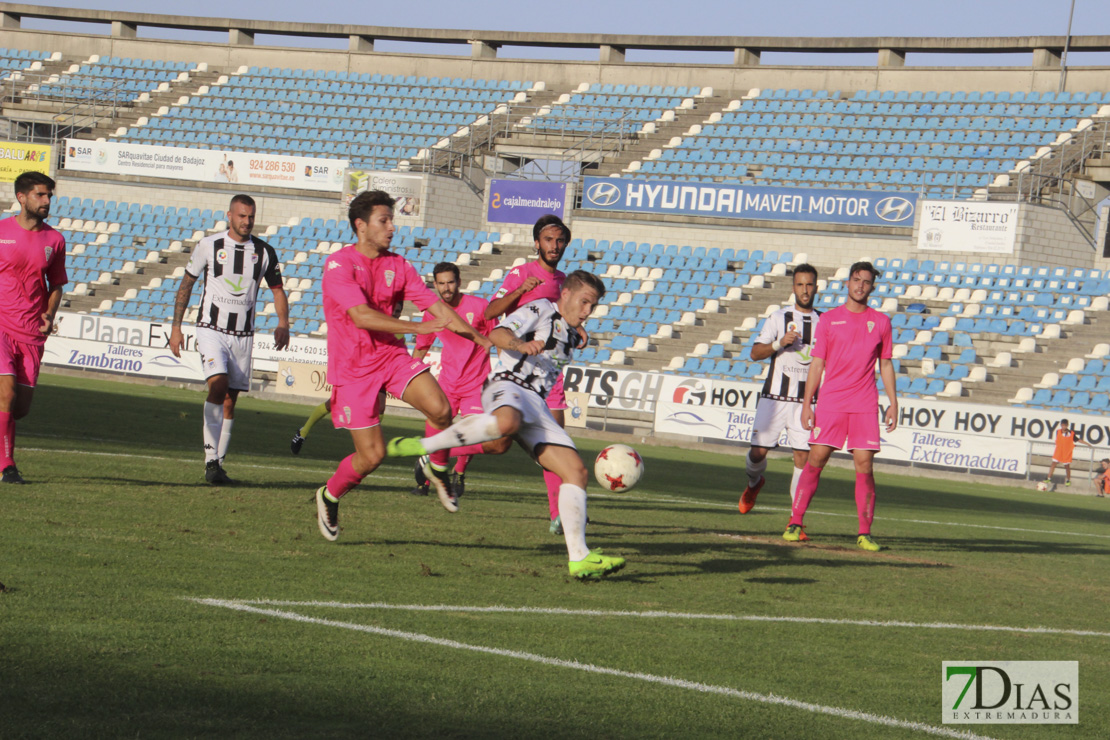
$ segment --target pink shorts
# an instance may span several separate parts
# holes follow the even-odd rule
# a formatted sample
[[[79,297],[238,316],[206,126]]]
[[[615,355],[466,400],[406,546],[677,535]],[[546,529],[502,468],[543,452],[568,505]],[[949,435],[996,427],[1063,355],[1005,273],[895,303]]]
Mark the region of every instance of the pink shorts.
[[[0,375],[15,376],[16,384],[33,388],[36,384],[44,351],[44,344],[33,344],[19,341],[0,331]]]
[[[816,417],[809,441],[809,445],[819,444],[838,449],[857,450],[855,449],[879,451],[881,447],[878,413],[855,413],[822,411]]]
[[[452,410],[452,416],[463,416],[484,413],[481,401],[481,386],[463,395],[458,394],[444,389]]]
[[[378,371],[341,386],[333,386],[331,401],[332,422],[335,428],[360,429],[377,426],[384,411],[384,397],[379,396],[383,391],[396,398],[401,398],[412,379],[424,372],[429,371],[431,367],[402,351],[388,361]]]
[[[549,409],[554,410],[566,410],[568,407],[565,396],[563,376],[560,374],[558,379],[545,399]]]

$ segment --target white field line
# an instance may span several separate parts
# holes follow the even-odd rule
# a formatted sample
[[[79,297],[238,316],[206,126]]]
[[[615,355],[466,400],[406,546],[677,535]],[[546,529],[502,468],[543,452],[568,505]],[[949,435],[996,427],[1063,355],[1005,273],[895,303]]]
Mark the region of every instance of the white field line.
[[[390,610],[424,612],[454,612],[603,617],[628,617],[654,619],[674,619],[809,624],[890,628],[981,631],[1110,638],[1110,632],[1042,627],[1015,627],[1000,625],[984,625],[949,623],[930,623],[779,616],[719,614],[656,611],[629,611],[528,607],[433,605],[400,605],[381,602],[361,603],[256,599],[236,599],[228,602],[264,606]]]
[[[969,528],[1048,535],[1110,539],[1110,534],[1084,533],[995,526],[956,522],[947,522],[875,516],[875,521],[895,522]],[[590,497],[617,501],[626,500],[644,503],[671,503],[689,505],[694,504],[708,508],[735,509],[735,504],[725,504],[692,498],[685,499],[665,497],[622,494],[590,493]],[[20,448],[20,452],[33,452],[140,459],[175,462],[191,462],[198,458],[190,458],[143,455],[139,454],[41,448]],[[314,468],[307,465],[294,467],[289,466],[252,464],[235,462],[233,468],[243,468],[328,475],[334,472],[334,467]],[[412,481],[411,475],[396,475],[375,471],[369,480],[396,481]],[[823,516],[856,518],[856,514],[826,512],[810,509],[806,514]],[[774,507],[760,507],[765,511],[790,512],[790,509]]]
[[[627,671],[543,656],[526,652],[469,644],[422,634],[312,617],[285,611],[254,607],[242,602],[211,599],[191,599],[199,604],[242,611],[305,623],[345,629],[459,650],[464,650],[597,674],[627,678],[667,686],[790,708],[878,725],[892,727],[963,740],[991,740],[982,735],[852,710],[800,701],[771,694],[763,694],[644,673]]]

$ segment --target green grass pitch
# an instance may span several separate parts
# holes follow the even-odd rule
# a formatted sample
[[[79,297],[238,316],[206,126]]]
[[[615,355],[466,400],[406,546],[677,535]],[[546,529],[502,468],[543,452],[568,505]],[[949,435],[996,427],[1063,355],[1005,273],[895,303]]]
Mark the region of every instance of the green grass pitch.
[[[542,477],[521,451],[473,461],[460,514],[447,514],[434,498],[410,497],[411,464],[388,461],[342,502],[340,541],[328,544],[317,532],[312,494],[350,450],[349,438],[321,421],[297,458],[287,448],[308,407],[241,398],[227,470],[240,484],[220,490],[204,484],[200,445],[202,396],[199,392],[48,375],[40,383],[31,416],[18,425],[17,462],[31,485],[0,490],[0,738],[609,737],[907,738],[967,734],[1003,738],[1102,738],[1110,724],[1110,506],[1105,499],[1034,492],[1033,487],[879,474],[875,539],[889,549],[875,554],[858,551],[851,472],[830,467],[807,517],[810,545],[784,544],[790,462],[775,455],[757,507],[745,517],[736,512],[743,457],[638,444],[648,470],[639,487],[621,496],[591,492],[588,542],[629,559],[627,569],[606,581],[581,583],[568,578],[563,540],[548,534]],[[1079,726],[941,725],[942,660],[1079,660]],[[387,418],[386,436],[416,432],[415,420]],[[583,456],[589,463],[603,444],[583,439]]]

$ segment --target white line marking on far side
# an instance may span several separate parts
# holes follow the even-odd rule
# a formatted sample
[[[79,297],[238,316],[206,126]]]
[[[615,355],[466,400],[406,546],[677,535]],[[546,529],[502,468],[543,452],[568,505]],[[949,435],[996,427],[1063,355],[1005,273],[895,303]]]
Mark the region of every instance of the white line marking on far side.
[[[453,649],[470,651],[592,673],[633,679],[646,682],[773,705],[777,705],[830,716],[962,740],[991,740],[987,736],[852,710],[800,701],[771,694],[763,694],[679,679],[637,672],[633,672],[565,660],[519,651],[469,644],[422,634],[306,616],[291,612],[254,607],[242,602],[213,599],[189,599],[199,604],[259,614],[298,622],[345,629]]]
[[[1110,632],[1042,627],[1016,627],[1000,625],[984,625],[949,623],[923,623],[900,621],[857,620],[782,616],[745,615],[653,611],[629,611],[528,607],[389,604],[381,602],[359,603],[251,599],[247,600],[231,600],[237,603],[265,606],[395,610],[402,611],[531,614],[601,617],[628,617],[652,619],[677,619],[831,625],[890,628],[981,631],[1110,638]]]

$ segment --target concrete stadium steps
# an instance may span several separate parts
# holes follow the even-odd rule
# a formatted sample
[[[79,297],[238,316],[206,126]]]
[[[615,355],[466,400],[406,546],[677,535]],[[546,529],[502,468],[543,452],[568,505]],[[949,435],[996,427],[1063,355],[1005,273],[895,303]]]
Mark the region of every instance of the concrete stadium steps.
[[[625,173],[632,161],[644,161],[654,149],[663,149],[675,137],[682,137],[695,125],[704,125],[712,114],[723,110],[735,96],[727,94],[720,94],[705,98],[695,98],[695,108],[676,112],[674,122],[655,122],[656,132],[652,134],[639,134],[632,144],[619,153],[607,156],[599,163],[596,171],[588,174],[600,176],[615,174],[637,175],[637,173]]]
[[[212,87],[221,76],[221,71],[210,71],[204,72],[189,72],[190,80],[183,82],[169,82],[170,89],[165,92],[149,92],[150,101],[146,102],[133,102],[131,106],[120,111],[114,120],[101,123],[89,134],[93,138],[108,138],[115,137],[119,127],[134,128],[141,118],[154,118],[162,107],[169,108],[177,104],[182,97],[192,97],[198,94],[199,89],[205,86]]]

